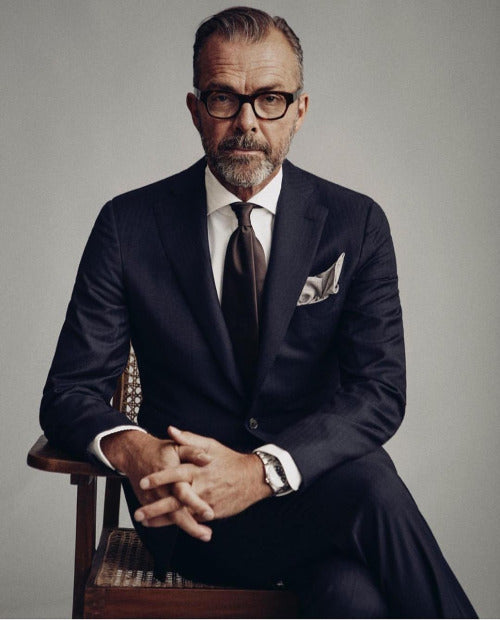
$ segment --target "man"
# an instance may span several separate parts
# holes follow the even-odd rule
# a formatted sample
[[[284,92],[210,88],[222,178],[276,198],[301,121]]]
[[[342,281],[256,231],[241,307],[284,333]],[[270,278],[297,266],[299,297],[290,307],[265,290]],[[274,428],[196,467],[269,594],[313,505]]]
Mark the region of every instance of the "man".
[[[285,160],[292,138],[300,128],[308,109],[308,96],[303,92],[302,53],[299,41],[284,20],[251,8],[226,9],[199,26],[194,47],[194,92],[187,95],[187,104],[207,157],[178,175],[116,198],[102,209],[86,247],[42,402],[41,423],[49,440],[78,454],[91,454],[127,476],[126,495],[138,532],[154,556],[158,574],[170,566],[199,580],[265,586],[281,579],[297,592],[306,617],[475,617],[475,613],[440,552],[433,537],[382,445],[400,425],[405,403],[403,335],[394,255],[388,224],[382,211],[371,199],[308,174]],[[144,396],[137,427],[109,407],[109,399],[127,358],[130,340],[137,354]]]

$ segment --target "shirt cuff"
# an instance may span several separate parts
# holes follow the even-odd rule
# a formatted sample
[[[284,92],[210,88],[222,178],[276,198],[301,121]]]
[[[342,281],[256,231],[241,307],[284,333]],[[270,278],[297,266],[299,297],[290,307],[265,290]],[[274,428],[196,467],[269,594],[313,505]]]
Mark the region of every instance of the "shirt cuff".
[[[102,451],[100,444],[101,440],[106,436],[125,430],[137,430],[146,433],[147,431],[140,427],[133,425],[123,425],[109,429],[98,434],[88,446],[88,452],[91,454],[112,470],[118,471],[109,461]]]
[[[289,452],[280,448],[274,444],[265,444],[252,452],[259,451],[272,455],[277,458],[280,462],[283,469],[289,485],[293,491],[297,491],[302,481],[302,476]]]

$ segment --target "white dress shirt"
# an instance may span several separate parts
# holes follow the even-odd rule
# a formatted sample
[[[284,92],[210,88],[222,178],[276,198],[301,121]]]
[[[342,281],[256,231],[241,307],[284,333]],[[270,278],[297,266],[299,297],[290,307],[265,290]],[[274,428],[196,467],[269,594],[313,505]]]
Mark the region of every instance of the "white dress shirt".
[[[237,218],[229,204],[242,201],[222,186],[207,166],[205,173],[205,181],[207,201],[207,223],[209,248],[211,261],[218,298],[221,299],[225,255],[230,236],[238,226]],[[263,248],[267,265],[269,262],[275,214],[282,183],[282,168],[277,175],[259,192],[251,198],[251,203],[264,208],[254,209],[251,213],[251,223],[257,237]],[[273,444],[267,444],[257,449],[274,456],[280,461],[291,489],[295,491],[299,488],[302,478],[300,473],[290,454],[286,451]],[[140,427],[129,425],[123,425],[98,434],[88,447],[90,452],[109,467],[113,468],[109,461],[105,456],[100,447],[100,440],[107,435],[124,430],[140,430],[146,432]]]

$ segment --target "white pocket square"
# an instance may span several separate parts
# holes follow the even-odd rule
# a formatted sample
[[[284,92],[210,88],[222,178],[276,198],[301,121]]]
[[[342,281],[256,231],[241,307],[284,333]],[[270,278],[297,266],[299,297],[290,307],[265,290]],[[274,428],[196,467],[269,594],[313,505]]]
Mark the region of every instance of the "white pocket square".
[[[335,262],[325,271],[317,275],[308,277],[297,302],[297,306],[317,303],[322,301],[332,294],[337,294],[339,290],[339,280],[345,256],[345,253],[342,253]]]

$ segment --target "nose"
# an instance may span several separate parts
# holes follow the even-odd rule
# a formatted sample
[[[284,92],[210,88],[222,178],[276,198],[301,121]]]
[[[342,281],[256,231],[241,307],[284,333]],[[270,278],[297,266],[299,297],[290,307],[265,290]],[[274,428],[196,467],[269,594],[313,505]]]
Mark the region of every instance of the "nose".
[[[257,131],[257,118],[250,103],[247,102],[242,105],[239,112],[234,120],[234,124],[242,133],[246,133],[250,131]]]

